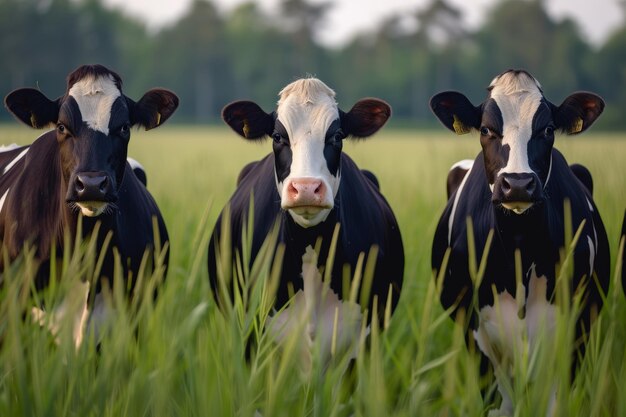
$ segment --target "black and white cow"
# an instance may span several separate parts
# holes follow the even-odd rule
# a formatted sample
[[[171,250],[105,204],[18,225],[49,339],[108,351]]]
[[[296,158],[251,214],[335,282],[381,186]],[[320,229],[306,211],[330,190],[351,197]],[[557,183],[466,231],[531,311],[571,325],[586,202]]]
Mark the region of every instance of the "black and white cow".
[[[131,126],[143,126],[146,130],[158,127],[172,115],[178,106],[178,97],[173,93],[163,89],[151,89],[137,103],[122,93],[122,81],[118,75],[101,65],[86,65],[78,68],[68,76],[66,94],[52,101],[36,89],[24,88],[13,91],[5,99],[6,108],[19,120],[33,128],[43,128],[53,124],[55,128],[44,133],[30,145],[0,153],[0,236],[3,249],[7,251],[10,259],[15,259],[27,244],[32,245],[41,264],[36,279],[37,288],[48,285],[51,248],[56,245],[56,256],[61,257],[67,248],[63,247],[64,235],[75,236],[78,224],[82,220],[82,232],[85,237],[91,234],[96,224],[100,223],[98,242],[100,248],[107,234],[112,231],[112,239],[107,251],[100,275],[112,279],[114,271],[114,250],[119,252],[125,277],[132,280],[136,276],[143,258],[155,245],[154,217],[157,221],[162,246],[169,240],[165,225],[155,202],[141,181],[134,174],[126,158]],[[127,286],[132,289],[134,281]]]
[[[239,177],[237,188],[230,200],[232,247],[241,251],[242,228],[249,208],[250,196],[254,196],[254,232],[252,237],[251,260],[255,258],[276,220],[280,226],[278,241],[284,243],[286,248],[275,305],[278,309],[288,301],[290,284],[296,292],[303,288],[303,257],[309,248],[313,248],[318,238],[322,237],[322,246],[314,267],[325,265],[333,232],[338,222],[340,229],[330,287],[340,297],[345,294],[342,281],[344,264],[348,264],[354,274],[360,254],[364,253],[366,261],[372,245],[379,247],[370,298],[366,306],[371,314],[375,295],[381,318],[389,295],[392,308],[396,306],[402,285],[404,264],[403,244],[394,214],[379,190],[377,181],[372,173],[363,171],[341,150],[346,138],[366,138],[377,132],[390,117],[391,109],[384,101],[372,98],[360,100],[347,113],[338,108],[334,91],[318,79],[306,78],[291,83],[281,90],[277,110],[267,113],[251,101],[238,101],[225,106],[222,114],[224,121],[238,134],[248,140],[258,141],[270,136],[274,151],[261,160],[246,166]],[[215,226],[209,249],[209,273],[213,289],[217,292],[215,242],[220,236],[222,216]]]
[[[602,99],[592,93],[578,92],[568,96],[560,106],[554,105],[544,97],[540,84],[526,71],[510,70],[496,77],[488,88],[489,94],[484,102],[475,107],[461,92],[444,92],[436,95],[429,101],[433,112],[446,127],[458,134],[467,133],[474,129],[480,132],[481,151],[473,162],[455,166],[451,173],[462,180],[447,188],[452,193],[437,227],[432,250],[432,268],[441,270],[446,250],[451,248],[442,283],[441,303],[455,317],[460,310],[469,311],[471,337],[494,366],[503,401],[499,412],[513,414],[509,394],[502,388],[501,379],[513,376],[500,373],[514,353],[511,349],[522,344],[522,333],[526,331],[531,345],[540,331],[552,328],[554,315],[555,270],[565,237],[564,200],[570,201],[574,232],[584,222],[582,233],[575,247],[572,288],[585,292],[585,304],[578,323],[578,337],[589,329],[592,320],[602,306],[602,293],[606,293],[609,285],[610,254],[605,229],[591,195],[591,175],[582,165],[570,168],[562,154],[553,147],[556,131],[575,135],[590,127],[605,107]],[[488,253],[487,264],[482,282],[475,295],[468,264],[468,242],[466,220],[469,216],[472,223],[478,265],[491,229],[495,231]],[[516,288],[515,252],[518,248],[521,254],[522,287]],[[459,168],[466,173],[462,176],[457,176]],[[479,305],[471,305],[475,296]]]

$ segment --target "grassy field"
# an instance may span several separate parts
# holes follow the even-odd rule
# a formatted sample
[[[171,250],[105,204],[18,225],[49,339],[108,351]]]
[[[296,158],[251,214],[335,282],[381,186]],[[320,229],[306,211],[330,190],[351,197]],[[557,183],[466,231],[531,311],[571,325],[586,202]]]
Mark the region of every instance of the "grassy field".
[[[384,130],[372,139],[343,146],[361,167],[375,172],[399,222],[405,246],[405,282],[400,303],[389,328],[380,333],[374,328],[370,339],[360,345],[359,356],[349,372],[343,372],[345,363],[338,356],[325,366],[315,354],[312,372],[302,371],[292,345],[279,349],[269,342],[261,329],[268,309],[262,304],[263,287],[256,300],[223,313],[217,310],[210,295],[206,267],[207,241],[213,222],[234,189],[237,174],[245,163],[270,152],[270,143],[247,143],[225,128],[168,126],[149,132],[134,132],[128,155],[138,159],[148,171],[148,187],[162,210],[171,238],[170,270],[156,303],[149,301],[128,306],[122,293],[114,293],[110,302],[117,308],[98,347],[92,338],[76,351],[68,338],[61,337],[59,345],[52,343],[49,333],[21,318],[33,297],[16,283],[32,267],[26,258],[5,274],[6,285],[0,292],[0,416],[251,416],[258,412],[264,416],[482,416],[486,411],[481,399],[477,358],[466,350],[460,328],[450,321],[438,302],[430,268],[430,249],[437,220],[445,204],[445,176],[450,165],[460,159],[474,158],[480,148],[477,135],[458,137],[443,131]],[[520,377],[511,388],[517,404],[515,416],[544,416],[551,391],[557,389],[556,416],[626,416],[626,303],[618,285],[613,285],[604,309],[592,333],[586,357],[572,385],[567,381],[572,324],[569,314],[561,314],[558,329],[534,354],[524,353],[515,365]],[[595,177],[595,200],[608,230],[613,264],[616,259],[618,236],[626,202],[626,135],[591,133],[575,137],[557,137],[556,144],[569,161],[585,164]],[[0,126],[0,142],[29,143],[38,133],[24,128]],[[251,332],[257,343],[250,360],[246,362],[244,340]],[[270,261],[265,259],[259,277],[267,277]],[[65,290],[60,286],[46,295],[54,299]],[[65,275],[82,269],[70,261]]]

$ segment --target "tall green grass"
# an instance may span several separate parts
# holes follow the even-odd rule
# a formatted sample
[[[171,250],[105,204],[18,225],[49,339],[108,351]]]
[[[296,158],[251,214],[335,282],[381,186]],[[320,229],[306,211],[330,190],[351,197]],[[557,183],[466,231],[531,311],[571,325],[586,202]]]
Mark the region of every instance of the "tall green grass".
[[[221,128],[165,126],[152,132],[134,132],[129,153],[147,167],[149,188],[163,212],[172,242],[169,271],[156,300],[146,296],[130,302],[121,285],[113,285],[106,301],[113,311],[101,335],[90,334],[77,350],[66,328],[59,331],[57,341],[46,328],[27,319],[31,308],[43,299],[48,307],[60,302],[76,280],[89,275],[89,265],[96,265],[97,256],[88,242],[61,262],[58,284],[37,295],[31,288],[35,264],[27,253],[2,274],[4,284],[0,290],[0,416],[44,415],[77,416],[253,416],[257,412],[264,416],[480,416],[486,413],[480,389],[494,389],[478,374],[478,358],[465,347],[463,328],[453,323],[438,302],[437,285],[430,267],[430,248],[436,223],[445,203],[445,177],[448,167],[458,159],[473,158],[479,151],[478,137],[454,137],[442,132],[384,131],[368,142],[348,143],[344,148],[360,166],[376,172],[383,192],[396,213],[404,239],[406,263],[403,294],[387,330],[372,328],[370,338],[356,341],[360,353],[349,367],[345,357],[334,357],[326,368],[318,351],[313,351],[311,372],[304,372],[296,349],[297,339],[279,346],[270,340],[265,329],[276,272],[271,250],[266,251],[251,269],[236,264],[230,277],[256,283],[248,298],[236,298],[234,304],[218,309],[211,294],[206,269],[206,253],[212,225],[234,188],[238,170],[247,162],[269,153],[270,143],[250,144]],[[565,376],[570,365],[572,314],[560,314],[557,328],[532,355],[524,352],[514,366],[520,376],[510,387],[517,406],[515,416],[544,416],[551,391],[556,388],[558,416],[626,416],[626,396],[622,395],[626,374],[626,303],[617,277],[621,266],[615,263],[626,188],[626,142],[621,137],[590,133],[577,138],[558,137],[556,142],[570,162],[584,163],[595,177],[595,199],[608,230],[615,276],[604,307],[590,335],[586,355],[572,384]],[[0,142],[29,143],[37,134],[27,128],[0,128]],[[162,279],[159,272],[142,277],[146,286],[157,285]]]

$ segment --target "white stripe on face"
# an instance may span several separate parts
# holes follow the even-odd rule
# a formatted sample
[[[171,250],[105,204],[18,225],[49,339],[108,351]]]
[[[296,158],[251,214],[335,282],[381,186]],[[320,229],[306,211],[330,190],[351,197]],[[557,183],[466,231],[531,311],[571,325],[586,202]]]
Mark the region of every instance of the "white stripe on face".
[[[109,131],[109,122],[111,114],[111,108],[116,99],[121,96],[121,92],[117,87],[113,79],[110,75],[96,77],[86,77],[75,83],[69,91],[69,95],[73,97],[77,103],[81,113],[83,121],[92,129],[108,135]]]
[[[288,194],[285,190],[293,179],[312,178],[322,181],[326,190],[325,199],[325,206],[332,207],[339,187],[340,175],[334,176],[330,173],[324,154],[326,133],[331,123],[339,118],[339,114],[333,91],[320,81],[316,79],[303,79],[290,84],[282,91],[277,110],[278,119],[285,128],[289,139],[292,158],[289,174],[282,182],[277,182],[278,191],[284,206]],[[306,227],[319,223],[325,219],[330,210],[325,208],[320,214],[307,223]],[[300,224],[302,219],[293,217]],[[296,215],[290,210],[292,216]]]
[[[509,145],[509,153],[507,165],[498,172],[498,176],[504,173],[533,173],[529,164],[528,151],[528,144],[532,135],[532,122],[543,97],[538,84],[536,80],[525,73],[518,73],[508,72],[493,80],[491,87],[491,97],[497,104],[502,116],[503,130],[502,146]]]

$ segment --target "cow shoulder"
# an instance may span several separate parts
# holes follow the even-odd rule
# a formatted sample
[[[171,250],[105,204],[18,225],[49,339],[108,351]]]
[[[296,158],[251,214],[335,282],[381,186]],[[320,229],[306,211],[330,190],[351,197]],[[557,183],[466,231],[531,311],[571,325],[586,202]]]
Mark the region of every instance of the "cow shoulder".
[[[338,218],[341,223],[342,232],[350,236],[350,240],[356,240],[357,236],[364,235],[362,240],[376,243],[383,241],[388,226],[397,227],[396,220],[388,203],[374,182],[358,168],[354,161],[346,153],[341,154],[341,179],[337,197],[339,214]]]
[[[482,254],[489,233],[495,222],[485,171],[482,151],[476,158],[471,168],[458,187],[451,196],[438,223],[433,241],[431,260],[433,270],[437,275],[444,266],[441,301],[444,308],[454,307],[454,312],[460,307],[468,308],[472,295],[472,282],[469,274],[468,261],[469,257],[467,219],[471,221],[477,258]],[[448,249],[450,252],[446,262],[445,256]]]
[[[209,244],[208,256],[209,276],[213,289],[217,290],[216,257],[216,243],[219,243],[222,235],[222,223],[226,209],[230,218],[230,247],[240,249],[242,245],[242,231],[250,219],[249,210],[251,203],[250,198],[254,196],[254,206],[252,247],[250,249],[251,260],[255,258],[261,246],[280,212],[280,198],[276,190],[274,168],[274,154],[270,153],[260,161],[256,161],[246,165],[243,170],[247,171],[244,176],[240,174],[235,191],[220,214],[215,224]]]
[[[62,207],[59,203],[65,193],[61,176],[56,135],[54,131],[50,131],[41,136],[28,147],[26,152],[5,175],[11,181],[3,182],[1,188],[7,193],[2,209],[2,217],[4,221],[3,242],[12,257],[17,256],[25,243],[29,242],[36,246],[38,257],[47,257],[53,242],[61,241],[68,218],[63,215]]]

